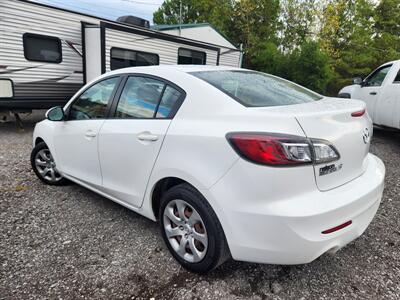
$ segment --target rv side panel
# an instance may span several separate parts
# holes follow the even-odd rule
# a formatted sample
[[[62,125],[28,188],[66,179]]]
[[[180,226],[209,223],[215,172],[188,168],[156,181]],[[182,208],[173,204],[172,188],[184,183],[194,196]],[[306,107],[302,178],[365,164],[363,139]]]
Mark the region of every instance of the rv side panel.
[[[239,67],[240,67],[240,51],[236,51],[224,48],[221,48],[220,58],[219,62],[221,63],[218,65],[222,66]]]
[[[10,78],[14,84],[14,98],[11,104],[14,108],[40,108],[37,106],[49,107],[55,104],[64,103],[83,85],[82,48],[81,35],[81,21],[99,24],[99,20],[81,15],[14,0],[1,0],[0,5],[0,30],[1,34],[0,51],[0,78]],[[24,51],[24,35],[31,36],[48,37],[61,42],[61,55],[59,63],[44,61],[33,61],[26,58]],[[0,99],[0,108],[5,106]]]
[[[151,37],[107,28],[105,30],[105,48],[106,68],[106,72],[110,71],[110,51],[113,47],[139,51],[153,53],[159,55],[159,63],[164,65],[173,64],[177,64],[178,60],[178,49],[182,48],[194,50],[206,53],[206,65],[217,65],[217,60],[218,52],[214,50],[198,47],[177,42],[159,39],[155,37]]]

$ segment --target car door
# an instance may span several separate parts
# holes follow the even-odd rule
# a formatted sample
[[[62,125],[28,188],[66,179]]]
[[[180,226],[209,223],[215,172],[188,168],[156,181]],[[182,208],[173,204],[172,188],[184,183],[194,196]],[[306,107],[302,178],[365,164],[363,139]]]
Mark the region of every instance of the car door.
[[[400,128],[400,70],[397,74],[393,74],[390,79],[388,76],[388,81],[385,85],[379,98],[376,109],[376,124],[396,128]]]
[[[100,187],[102,182],[98,153],[98,134],[100,129],[104,122],[111,104],[111,100],[118,86],[119,77],[113,77],[99,81],[88,88],[70,104],[66,110],[66,120],[63,122],[57,122],[54,134],[54,143],[57,155],[57,167],[62,173],[79,180],[89,185]]]
[[[359,95],[355,96],[354,98],[362,100],[366,103],[368,112],[370,116],[375,124],[377,120],[377,109],[380,109],[377,105],[379,98],[382,93],[382,86],[387,75],[391,69],[392,65],[386,65],[379,68],[369,75],[363,82],[359,91]]]
[[[137,207],[141,206],[147,183],[173,116],[184,99],[184,92],[178,87],[157,78],[141,75],[139,76],[130,76],[125,78],[123,87],[121,87],[112,109],[114,111],[113,118],[107,119],[100,130],[99,139],[99,154],[103,179],[103,188],[106,193],[124,202]]]

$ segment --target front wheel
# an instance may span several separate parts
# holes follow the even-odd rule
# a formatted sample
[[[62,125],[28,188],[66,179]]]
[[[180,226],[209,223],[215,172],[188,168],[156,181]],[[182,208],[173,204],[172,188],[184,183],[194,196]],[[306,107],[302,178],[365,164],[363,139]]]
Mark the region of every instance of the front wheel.
[[[48,147],[44,142],[41,142],[35,146],[31,153],[31,162],[32,168],[39,179],[43,182],[49,185],[64,185],[68,183],[68,180],[62,177],[58,171],[52,155]]]
[[[182,184],[172,188],[165,193],[161,200],[159,215],[162,236],[169,250],[174,257],[182,266],[191,271],[201,273],[210,271],[217,267],[228,259],[230,255],[225,236],[221,225],[217,218],[216,214],[203,196],[198,191],[188,184]]]

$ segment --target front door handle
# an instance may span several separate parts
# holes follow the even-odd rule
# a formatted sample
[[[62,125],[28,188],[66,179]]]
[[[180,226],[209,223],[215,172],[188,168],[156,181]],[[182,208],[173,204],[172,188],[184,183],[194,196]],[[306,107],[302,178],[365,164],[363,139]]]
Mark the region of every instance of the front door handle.
[[[90,130],[86,132],[85,135],[87,138],[92,138],[96,137],[97,134],[94,132]]]
[[[158,140],[158,136],[153,134],[149,132],[144,132],[139,134],[138,134],[137,138],[141,141],[156,141]]]
[[[370,92],[370,95],[377,95],[377,92],[373,91],[375,92]]]

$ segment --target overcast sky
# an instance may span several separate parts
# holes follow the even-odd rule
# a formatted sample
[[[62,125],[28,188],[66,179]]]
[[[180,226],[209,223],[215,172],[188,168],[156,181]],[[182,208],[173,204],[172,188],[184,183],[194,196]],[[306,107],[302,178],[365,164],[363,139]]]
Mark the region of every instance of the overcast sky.
[[[163,0],[33,0],[33,1],[51,5],[76,11],[105,18],[114,20],[120,16],[125,15],[134,15],[149,20],[152,24],[153,12],[162,4]]]

